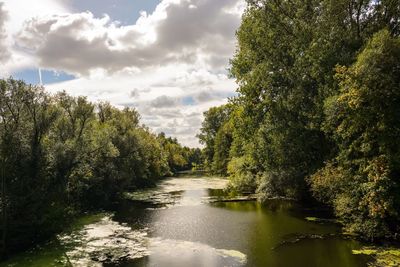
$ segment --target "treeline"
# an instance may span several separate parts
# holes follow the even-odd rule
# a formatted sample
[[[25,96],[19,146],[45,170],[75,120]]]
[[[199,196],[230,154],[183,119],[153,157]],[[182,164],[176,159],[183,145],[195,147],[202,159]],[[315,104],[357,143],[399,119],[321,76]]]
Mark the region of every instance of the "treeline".
[[[264,198],[281,197],[304,199],[314,198],[331,206],[348,232],[360,234],[364,238],[371,240],[386,238],[396,238],[400,232],[400,17],[400,0],[365,1],[361,0],[295,0],[287,1],[247,0],[248,5],[237,33],[238,45],[237,50],[231,62],[231,75],[237,79],[239,96],[231,100],[229,104],[209,109],[206,113],[199,139],[205,146],[204,154],[207,167],[215,173],[229,176],[233,187],[240,191],[259,192]]]
[[[127,108],[120,110],[107,103],[93,104],[83,97],[71,97],[64,92],[53,96],[46,93],[43,88],[26,84],[22,81],[9,79],[0,81],[0,168],[1,190],[0,200],[1,224],[1,256],[5,256],[10,252],[26,247],[46,238],[59,231],[68,223],[73,216],[87,210],[109,208],[112,203],[118,200],[122,192],[151,185],[158,179],[178,171],[191,168],[193,164],[199,163],[200,150],[183,147],[175,139],[167,138],[163,133],[157,136],[139,122],[139,115],[136,110]]]

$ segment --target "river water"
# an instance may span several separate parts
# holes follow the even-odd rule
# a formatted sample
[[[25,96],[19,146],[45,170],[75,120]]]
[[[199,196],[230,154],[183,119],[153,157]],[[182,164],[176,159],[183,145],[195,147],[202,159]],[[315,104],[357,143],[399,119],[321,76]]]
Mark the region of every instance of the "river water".
[[[24,253],[17,255],[0,265],[17,267],[24,266],[136,266],[189,267],[236,266],[309,267],[366,266],[370,258],[362,255],[353,255],[352,251],[363,246],[356,241],[343,237],[340,233],[340,227],[332,222],[323,220],[313,221],[314,211],[302,208],[288,201],[271,201],[264,205],[252,201],[245,201],[241,198],[233,197],[224,191],[227,181],[219,178],[193,177],[164,179],[155,189],[126,194],[127,200],[117,206],[114,213],[105,213],[83,216],[72,229],[67,231],[48,243]]]

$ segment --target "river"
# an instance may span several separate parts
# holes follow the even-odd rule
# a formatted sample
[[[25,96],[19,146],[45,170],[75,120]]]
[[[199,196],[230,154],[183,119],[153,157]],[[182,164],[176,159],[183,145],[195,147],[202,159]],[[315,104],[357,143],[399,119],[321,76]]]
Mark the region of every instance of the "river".
[[[186,267],[239,266],[263,267],[267,266],[278,267],[330,267],[345,266],[349,267],[366,266],[370,258],[362,255],[353,255],[352,250],[362,247],[359,242],[342,236],[338,225],[328,220],[314,220],[315,212],[301,207],[292,202],[275,200],[262,205],[257,202],[234,198],[224,191],[227,181],[219,178],[197,177],[167,178],[155,188],[139,192],[125,194],[127,200],[117,206],[114,212],[83,216],[71,230],[66,231],[47,243],[13,257],[0,265],[17,267],[26,266],[38,267],[47,266],[138,266]]]

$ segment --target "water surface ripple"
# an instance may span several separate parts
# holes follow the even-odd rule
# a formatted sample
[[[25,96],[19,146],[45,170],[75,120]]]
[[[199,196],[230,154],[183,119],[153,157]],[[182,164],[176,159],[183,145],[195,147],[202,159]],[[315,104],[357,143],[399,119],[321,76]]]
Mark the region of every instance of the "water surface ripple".
[[[83,219],[85,223],[80,227],[60,235],[48,244],[16,256],[0,266],[166,266],[186,267],[238,266],[317,267],[344,266],[353,267],[366,266],[370,258],[362,255],[353,255],[352,250],[362,247],[357,241],[345,239],[341,236],[339,226],[328,221],[310,222],[304,218],[316,215],[314,211],[304,209],[291,202],[283,201],[270,201],[265,205],[261,205],[255,201],[242,201],[246,198],[231,195],[224,191],[227,184],[226,179],[202,177],[167,178],[155,188],[126,194],[126,200],[119,204],[113,214],[101,214]]]

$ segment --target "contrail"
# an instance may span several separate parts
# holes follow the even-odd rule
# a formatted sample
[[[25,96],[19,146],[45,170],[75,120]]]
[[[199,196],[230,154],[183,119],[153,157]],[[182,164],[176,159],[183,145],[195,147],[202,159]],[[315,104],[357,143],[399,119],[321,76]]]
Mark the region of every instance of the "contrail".
[[[39,85],[42,86],[43,86],[42,79],[42,77],[41,68],[38,69],[39,79]]]

